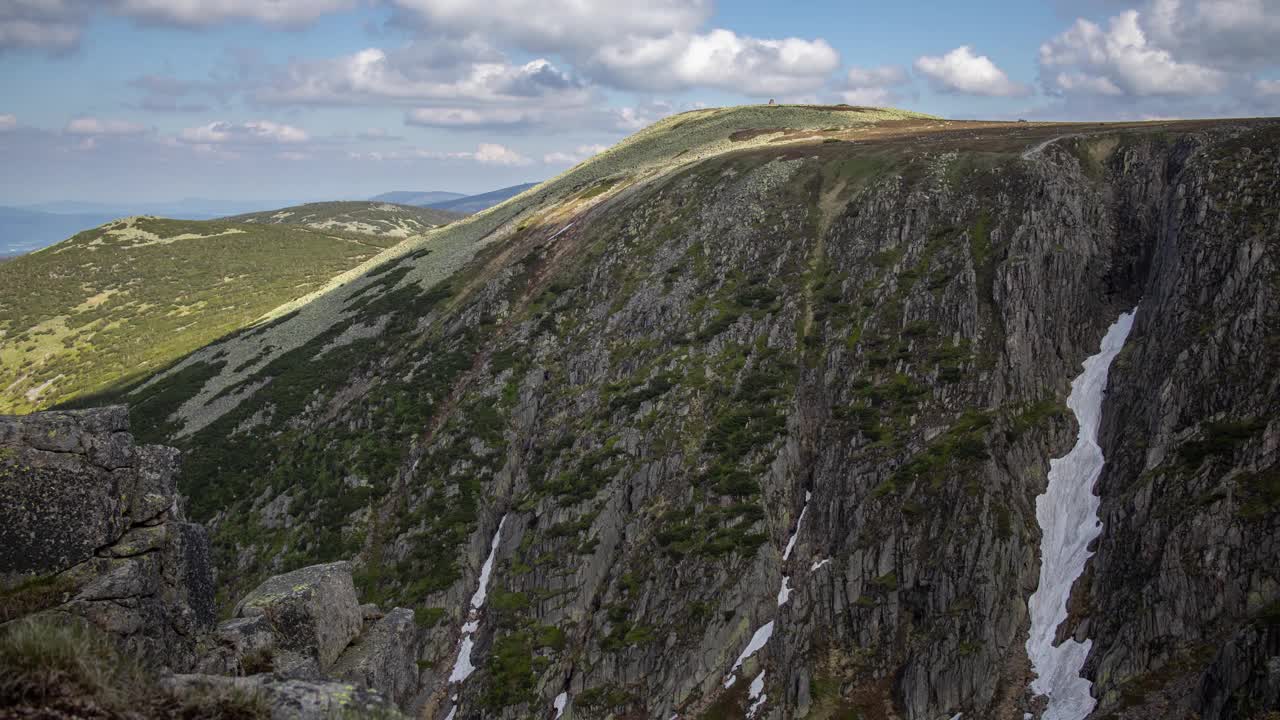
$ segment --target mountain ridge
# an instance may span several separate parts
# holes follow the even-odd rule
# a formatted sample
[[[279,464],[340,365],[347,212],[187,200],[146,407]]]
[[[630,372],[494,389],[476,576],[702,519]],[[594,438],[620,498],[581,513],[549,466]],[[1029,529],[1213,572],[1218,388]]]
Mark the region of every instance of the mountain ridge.
[[[1277,646],[1280,401],[1280,194],[1280,120],[1237,120],[1095,124],[948,121],[897,111],[853,107],[756,106],[693,111],[664,120],[576,167],[492,208],[385,250],[145,380],[116,386],[105,398],[127,401],[139,439],[181,447],[191,516],[210,524],[223,606],[266,577],[315,563],[348,560],[362,596],[414,610],[420,644],[409,711],[421,717],[747,717],[1039,717],[1045,705],[1030,689],[1028,598],[1035,588],[1043,538],[1035,513],[1053,461],[1079,436],[1067,393],[1114,320],[1137,306],[1131,333],[1111,364],[1097,440],[1106,461],[1096,486],[1102,530],[1057,635],[1092,642],[1083,666],[1101,717],[1234,719],[1274,707],[1280,686],[1267,669]]]
[[[379,194],[368,199],[372,201],[387,202],[409,205],[416,205],[420,206],[464,198],[468,194],[445,191],[394,191]]]

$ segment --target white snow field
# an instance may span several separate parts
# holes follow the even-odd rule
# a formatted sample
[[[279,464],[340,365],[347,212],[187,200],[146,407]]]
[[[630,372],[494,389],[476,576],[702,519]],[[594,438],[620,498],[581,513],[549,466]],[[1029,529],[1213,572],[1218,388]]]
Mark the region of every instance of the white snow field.
[[[1046,492],[1036,499],[1036,514],[1042,533],[1040,583],[1028,602],[1032,627],[1025,647],[1037,676],[1031,685],[1033,691],[1049,700],[1041,720],[1084,720],[1097,703],[1091,695],[1091,683],[1079,675],[1092,642],[1068,639],[1058,646],[1053,645],[1058,626],[1067,618],[1067,602],[1074,582],[1083,573],[1087,559],[1092,555],[1087,545],[1101,533],[1101,524],[1097,514],[1100,500],[1092,491],[1105,463],[1097,438],[1110,365],[1122,349],[1133,324],[1136,309],[1124,314],[1109,328],[1101,343],[1101,350],[1084,361],[1082,373],[1073,382],[1067,404],[1079,422],[1078,442],[1066,456],[1051,460]]]

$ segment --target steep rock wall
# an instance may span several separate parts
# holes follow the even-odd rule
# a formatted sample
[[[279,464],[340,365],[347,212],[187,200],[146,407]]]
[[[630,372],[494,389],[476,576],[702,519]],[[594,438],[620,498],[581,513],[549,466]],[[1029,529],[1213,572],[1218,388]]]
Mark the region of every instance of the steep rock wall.
[[[246,381],[244,402],[189,440],[195,506],[216,522],[220,563],[242,584],[297,564],[358,554],[357,582],[365,592],[415,608],[425,623],[417,703],[428,716],[514,717],[551,712],[558,697],[571,717],[741,715],[748,705],[748,682],[722,682],[758,627],[773,621],[771,640],[744,662],[740,679],[764,674],[765,717],[1019,717],[1038,708],[1027,692],[1026,601],[1038,579],[1035,497],[1044,490],[1047,461],[1069,448],[1076,430],[1062,406],[1071,379],[1120,311],[1140,307],[1130,346],[1117,360],[1104,413],[1103,538],[1073,601],[1071,631],[1096,641],[1089,666],[1105,713],[1158,713],[1163,706],[1222,719],[1275,701],[1267,609],[1275,602],[1274,552],[1274,395],[1276,203],[1273,124],[1227,124],[1079,133],[1032,148],[1012,131],[730,153],[620,193],[569,223],[523,228],[442,285],[423,292],[394,282],[430,253],[375,270],[388,281],[361,286],[332,327]],[[462,686],[448,681],[481,567],[503,516],[489,601],[473,632],[477,670]],[[1172,456],[1210,458],[1157,494],[1137,480]],[[199,366],[150,387],[136,412],[163,414],[165,393],[201,378]],[[347,328],[381,321],[382,333],[333,349]],[[1185,632],[1197,665],[1168,643],[1169,631]],[[1200,569],[1226,542],[1229,572]],[[792,554],[782,559],[806,496],[811,499]],[[776,591],[785,574],[793,593],[780,607]]]

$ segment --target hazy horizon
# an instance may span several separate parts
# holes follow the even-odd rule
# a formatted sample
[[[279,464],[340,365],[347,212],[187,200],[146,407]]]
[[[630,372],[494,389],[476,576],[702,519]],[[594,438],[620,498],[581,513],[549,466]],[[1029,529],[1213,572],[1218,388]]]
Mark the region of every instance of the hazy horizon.
[[[10,206],[68,200],[119,203],[157,202],[157,198],[207,198],[225,202],[270,197],[269,202],[366,197],[397,189],[438,188],[470,194],[551,177],[663,116],[693,108],[769,101],[895,106],[950,118],[1100,120],[1280,114],[1280,6],[1270,0],[1045,0],[1029,3],[984,2],[947,6],[909,1],[867,9],[825,0],[794,8],[759,1],[662,0],[635,7],[551,0],[462,5],[442,0],[279,0],[275,2],[146,0],[32,0],[0,8],[0,163],[23,170],[0,177],[0,195]]]

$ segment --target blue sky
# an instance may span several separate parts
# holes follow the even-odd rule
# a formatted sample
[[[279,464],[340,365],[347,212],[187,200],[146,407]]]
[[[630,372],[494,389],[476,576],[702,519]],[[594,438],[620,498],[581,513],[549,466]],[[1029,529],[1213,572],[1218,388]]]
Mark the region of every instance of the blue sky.
[[[199,197],[269,204],[366,196],[393,189],[477,191],[548,177],[666,114],[694,107],[768,100],[893,105],[954,118],[1099,120],[1268,115],[1280,112],[1280,0],[1109,0],[946,3],[893,2],[653,0],[634,6],[566,0],[10,0],[0,4],[0,192],[0,204],[79,200],[125,203]]]

